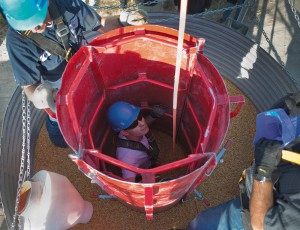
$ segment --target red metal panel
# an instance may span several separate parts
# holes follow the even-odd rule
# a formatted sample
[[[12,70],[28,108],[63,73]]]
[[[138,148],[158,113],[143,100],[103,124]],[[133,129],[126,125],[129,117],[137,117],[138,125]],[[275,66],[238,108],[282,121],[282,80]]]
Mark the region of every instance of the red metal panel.
[[[99,184],[102,189],[106,191],[110,195],[114,195],[121,201],[128,205],[141,210],[147,209],[149,212],[149,207],[153,202],[153,211],[162,211],[175,204],[195,186],[201,183],[205,176],[205,172],[214,168],[216,164],[214,153],[208,153],[206,154],[193,154],[188,158],[181,161],[191,162],[190,163],[195,161],[195,160],[199,162],[198,168],[192,172],[184,176],[169,181],[157,183],[132,183],[114,178],[96,170],[90,166],[84,161],[74,155],[70,157],[87,176]],[[106,156],[102,156],[103,159],[125,166],[127,168],[140,173],[144,171],[144,174],[156,174],[168,170],[168,168],[173,168],[176,162],[166,165],[151,169],[139,169],[129,165],[124,165],[124,163],[114,159],[109,159],[110,157]],[[151,188],[151,190],[145,191],[145,188]],[[101,157],[101,153],[97,156]],[[176,164],[182,163],[180,162]]]
[[[110,142],[111,132],[105,116],[109,105],[116,101],[121,100],[141,106],[142,111],[148,113],[152,104],[161,104],[169,109],[164,117],[156,122],[170,133],[172,129],[172,104],[178,31],[165,27],[150,25],[134,27],[126,27],[111,31],[96,38],[89,46],[81,48],[72,58],[68,64],[63,76],[62,86],[57,96],[57,116],[61,130],[67,142],[77,153],[72,159],[84,173],[99,185],[102,189],[115,196],[121,201],[130,206],[146,212],[150,220],[154,211],[160,211],[170,207],[190,192],[204,180],[206,171],[211,171],[216,165],[215,153],[204,153],[218,151],[226,135],[230,118],[230,104],[225,85],[219,73],[212,64],[203,54],[204,39],[197,40],[189,35],[185,35],[184,39],[178,96],[178,111],[177,118],[178,136],[182,145],[186,146],[189,153],[185,159],[180,160],[151,169],[140,169],[127,164],[107,155],[105,146]],[[142,176],[144,183],[131,183],[121,179],[106,167],[108,165],[133,171]],[[175,169],[181,167],[188,167],[186,175],[165,182],[155,183],[155,176],[160,173]]]

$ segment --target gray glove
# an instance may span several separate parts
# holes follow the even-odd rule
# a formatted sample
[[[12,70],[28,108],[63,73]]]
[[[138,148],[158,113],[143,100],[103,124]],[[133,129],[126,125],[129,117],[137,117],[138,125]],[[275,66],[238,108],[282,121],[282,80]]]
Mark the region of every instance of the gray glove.
[[[137,9],[139,10],[131,11],[122,11],[120,15],[120,23],[124,26],[134,26],[143,25],[148,23],[148,19],[149,17],[147,12],[141,9]]]
[[[32,101],[34,105],[37,109],[44,109],[49,108],[54,112],[56,112],[56,102],[55,100],[58,89],[53,89],[50,84],[41,83],[37,88],[36,88],[34,92]]]
[[[155,118],[159,118],[163,116],[165,114],[166,110],[166,108],[164,106],[160,105],[154,105],[152,108],[151,115],[150,113],[151,117]]]
[[[254,157],[255,155],[255,173],[261,176],[263,176],[270,180],[273,172],[277,167],[281,159],[282,153],[280,146],[280,141],[270,140],[263,138],[256,143]]]

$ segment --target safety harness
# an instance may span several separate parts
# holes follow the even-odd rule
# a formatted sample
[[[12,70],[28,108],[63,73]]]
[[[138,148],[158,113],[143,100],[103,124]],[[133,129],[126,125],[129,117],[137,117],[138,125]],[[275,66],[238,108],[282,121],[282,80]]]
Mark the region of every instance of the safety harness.
[[[56,26],[55,33],[56,33],[56,37],[62,44],[62,45],[46,37],[41,34],[37,33],[34,33],[30,30],[18,32],[24,36],[40,48],[52,54],[63,57],[67,62],[69,61],[73,54],[72,49],[72,48],[69,43],[69,28],[64,24],[62,15],[61,15],[59,10],[57,6],[54,1],[50,1],[49,9],[49,13],[53,21]]]
[[[243,170],[242,174],[239,180],[240,195],[241,207],[242,222],[245,230],[252,230],[251,225],[250,213],[249,208],[249,198],[252,190],[253,184],[253,180],[254,164],[251,165],[253,166],[248,167],[248,168]],[[245,178],[248,177],[247,179]]]
[[[121,147],[136,150],[142,151],[146,152],[148,156],[149,156],[151,161],[156,161],[158,157],[160,151],[155,139],[155,138],[151,131],[149,131],[145,136],[147,139],[149,144],[149,148],[147,148],[141,143],[136,141],[130,140],[122,139],[118,137],[116,139],[116,147]]]

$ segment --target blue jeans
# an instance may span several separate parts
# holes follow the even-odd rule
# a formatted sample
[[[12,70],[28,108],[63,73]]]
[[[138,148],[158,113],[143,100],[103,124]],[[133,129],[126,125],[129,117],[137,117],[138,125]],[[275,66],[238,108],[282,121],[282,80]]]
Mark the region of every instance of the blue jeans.
[[[126,8],[127,6],[127,0],[120,0],[120,4],[122,9]]]
[[[64,139],[64,138],[60,130],[57,120],[49,117],[50,116],[47,116],[46,121],[46,128],[51,142],[56,146],[62,148],[67,148],[68,146]]]
[[[202,230],[200,229],[207,230],[243,230],[244,228],[242,223],[241,206],[241,202],[239,197],[221,204],[215,207],[210,208],[204,211],[199,213],[188,225],[187,230]]]
[[[221,21],[223,22],[226,21],[226,20],[230,15],[233,10],[228,10],[224,11]],[[236,14],[235,12],[234,20],[237,20],[239,16],[240,12],[242,8],[238,8],[237,10],[236,8]],[[235,4],[228,2],[226,8],[228,7],[232,7],[236,5]],[[239,5],[243,4],[245,0],[238,0],[237,3],[237,5]]]

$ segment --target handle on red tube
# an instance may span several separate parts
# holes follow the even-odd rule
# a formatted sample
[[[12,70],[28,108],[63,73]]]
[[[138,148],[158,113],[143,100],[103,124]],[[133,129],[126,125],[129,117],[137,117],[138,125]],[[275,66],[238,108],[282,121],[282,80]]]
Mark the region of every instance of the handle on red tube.
[[[245,99],[244,96],[230,96],[229,99],[230,99],[230,103],[233,104],[233,103],[238,105],[236,107],[232,112],[231,110],[230,117],[230,118],[234,118],[240,111],[240,110],[244,104],[245,103]]]
[[[52,111],[50,108],[47,108],[43,110],[51,117],[51,118],[56,119],[56,114],[53,112]]]

